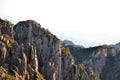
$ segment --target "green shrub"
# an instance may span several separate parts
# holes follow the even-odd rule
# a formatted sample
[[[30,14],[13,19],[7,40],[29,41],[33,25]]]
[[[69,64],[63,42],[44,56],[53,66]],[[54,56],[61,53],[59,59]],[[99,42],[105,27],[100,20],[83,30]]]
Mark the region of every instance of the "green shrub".
[[[93,71],[93,68],[91,67],[89,67],[89,71]]]
[[[100,76],[99,78],[98,74],[94,73],[93,75],[95,78],[95,80],[100,80]]]
[[[7,34],[2,34],[3,37],[9,40],[13,38],[11,37]]]
[[[10,43],[6,43],[7,48],[11,48],[12,46]]]
[[[5,78],[5,80],[16,80],[16,78],[15,77],[10,75],[6,75]]]
[[[40,73],[37,71],[35,71],[34,76],[36,76],[41,80],[45,80],[44,76]]]
[[[5,19],[6,24],[12,24],[10,21],[6,20]]]
[[[2,78],[4,79],[2,80],[16,80],[16,78],[14,76],[8,75],[3,67],[0,67],[0,76],[4,74],[6,76]]]
[[[47,29],[45,30],[48,35],[52,35],[52,33]]]
[[[0,23],[0,28],[4,27],[3,26],[1,22]]]
[[[8,40],[9,40],[9,41],[13,39],[7,34],[3,34],[2,36]],[[7,40],[5,43],[7,48],[11,48],[12,46],[10,42],[8,44]]]
[[[82,64],[78,64],[78,68],[82,70],[86,69],[84,68],[86,67]]]
[[[2,67],[0,67],[0,75],[4,74],[2,73],[4,72]]]
[[[70,48],[66,48],[62,46],[61,47],[61,51],[62,55],[67,56],[71,58],[73,57],[70,52],[69,49]]]

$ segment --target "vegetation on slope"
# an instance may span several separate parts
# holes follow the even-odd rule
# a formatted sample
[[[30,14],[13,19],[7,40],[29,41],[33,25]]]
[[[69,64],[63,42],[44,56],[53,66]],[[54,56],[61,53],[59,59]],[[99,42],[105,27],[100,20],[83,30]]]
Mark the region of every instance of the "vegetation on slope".
[[[41,80],[45,80],[44,76],[40,73],[37,71],[35,71],[34,76],[34,80],[36,80],[36,78],[40,79]]]
[[[66,48],[63,46],[61,46],[61,51],[62,55],[67,56],[71,58],[73,57],[71,53],[70,52],[69,48],[66,47]]]
[[[0,80],[16,80],[16,78],[15,77],[8,74],[7,75],[7,71],[2,67],[0,67]]]
[[[89,75],[89,79],[92,80],[100,80],[100,79],[99,75],[95,73],[92,67],[86,67],[82,64],[78,64],[79,74],[79,79],[82,80],[87,80]]]
[[[83,48],[71,46],[67,46],[69,49],[71,53],[75,58],[78,62],[81,62],[88,58],[93,52],[99,50],[100,49],[107,48],[104,46],[100,46],[87,48]]]

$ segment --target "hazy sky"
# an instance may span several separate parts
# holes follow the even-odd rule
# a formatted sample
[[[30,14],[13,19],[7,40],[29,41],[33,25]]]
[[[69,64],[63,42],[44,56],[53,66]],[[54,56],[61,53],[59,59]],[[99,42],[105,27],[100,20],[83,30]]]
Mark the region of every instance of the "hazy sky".
[[[7,19],[14,23],[14,24],[18,22],[18,21],[32,19],[40,23],[42,26],[43,27],[48,29],[53,33],[59,38],[62,39],[66,39],[71,40],[78,44],[80,44],[86,46],[86,47],[91,46],[106,44],[113,44],[119,42],[120,42],[120,0],[0,0],[0,17],[4,19]]]

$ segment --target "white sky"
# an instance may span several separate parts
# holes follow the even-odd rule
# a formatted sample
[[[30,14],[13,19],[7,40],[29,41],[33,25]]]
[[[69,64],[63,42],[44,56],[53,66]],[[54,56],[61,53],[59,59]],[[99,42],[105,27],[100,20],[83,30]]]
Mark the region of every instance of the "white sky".
[[[120,42],[120,0],[0,0],[0,17],[4,19],[7,19],[14,23],[17,23],[18,21],[32,19],[36,21],[42,25],[42,27],[47,28],[53,33],[58,36],[58,38],[62,39],[66,39],[71,40],[77,44],[83,45],[87,47],[89,46],[93,46],[105,44],[113,44],[119,42]]]

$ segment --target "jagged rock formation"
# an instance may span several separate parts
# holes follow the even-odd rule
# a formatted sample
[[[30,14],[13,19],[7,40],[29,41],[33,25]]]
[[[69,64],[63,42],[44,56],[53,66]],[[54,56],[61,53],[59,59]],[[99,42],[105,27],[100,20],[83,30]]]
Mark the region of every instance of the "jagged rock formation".
[[[49,32],[42,28],[41,27],[39,24],[34,21],[28,20],[29,21],[24,21],[20,22],[14,26],[14,30],[16,34],[15,33],[14,38],[18,43],[19,45],[23,44],[24,45],[28,44],[28,43],[34,47],[35,47],[37,59],[38,61],[38,66],[37,64],[38,70],[38,71],[42,73],[45,77],[48,80],[53,80],[55,77],[55,79],[59,79],[60,77],[59,75],[61,70],[60,70],[61,65],[59,64],[61,59],[60,58],[61,54],[60,51],[60,47],[59,40],[53,35]],[[29,53],[30,57],[32,57],[32,55],[34,60],[34,57],[33,53]],[[30,52],[32,52],[31,50]]]
[[[59,73],[60,65],[58,64],[60,59],[59,60],[60,55],[59,44],[58,45],[59,40],[53,35],[47,33],[49,32],[40,27],[41,26],[34,21],[30,21],[32,20],[20,22],[14,26],[14,28],[9,26],[11,26],[11,24],[6,26],[4,26],[4,24],[1,19],[1,39],[1,45],[0,50],[1,48],[0,59],[1,59],[0,63],[3,68],[9,71],[8,72],[8,73],[16,77],[17,80],[31,80],[36,79],[34,80],[40,79],[38,80],[43,80],[43,78],[39,72],[41,72],[47,80],[53,80],[53,74],[55,75],[55,79],[59,79]],[[8,30],[10,33],[14,29],[15,34],[13,38],[12,39],[12,35],[7,35],[9,34],[7,31],[7,28],[9,28],[10,27],[11,28]],[[5,29],[3,32],[2,29]],[[5,20],[4,22],[6,23]]]

